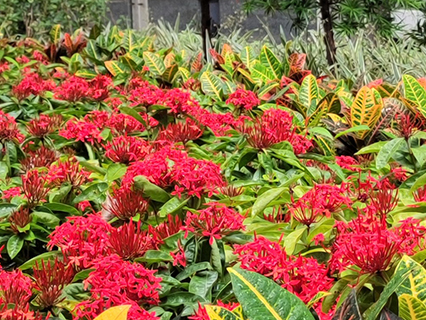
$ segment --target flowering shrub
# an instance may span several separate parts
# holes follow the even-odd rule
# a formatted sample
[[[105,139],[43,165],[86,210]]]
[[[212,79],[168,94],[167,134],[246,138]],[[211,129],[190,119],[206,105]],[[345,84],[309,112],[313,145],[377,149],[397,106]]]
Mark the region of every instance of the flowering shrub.
[[[237,319],[252,317],[241,294],[241,276],[257,274],[248,291],[263,285],[301,306],[306,315],[327,320],[347,313],[347,319],[361,319],[361,314],[393,318],[389,310],[381,312],[387,300],[389,309],[403,316],[412,292],[422,292],[416,285],[425,281],[420,264],[425,261],[426,235],[425,139],[426,91],[418,80],[405,75],[397,89],[379,80],[367,86],[353,88],[347,83],[318,79],[304,68],[305,55],[291,54],[286,66],[265,46],[256,58],[250,49],[240,54],[226,44],[221,54],[211,49],[216,66],[203,65],[202,56],[192,58],[173,49],[155,51],[150,36],[143,41],[131,32],[112,28],[97,39],[64,36],[64,47],[49,46],[46,50],[29,38],[4,51],[7,57],[0,60],[0,245],[2,249],[0,276],[0,319],[39,320],[56,319],[91,320],[111,307],[129,305],[129,319],[185,319],[208,320],[216,310],[233,313]],[[408,271],[416,280],[395,289],[394,282],[403,283]],[[266,291],[262,300],[264,304],[271,300]],[[400,299],[389,298],[392,289]]]

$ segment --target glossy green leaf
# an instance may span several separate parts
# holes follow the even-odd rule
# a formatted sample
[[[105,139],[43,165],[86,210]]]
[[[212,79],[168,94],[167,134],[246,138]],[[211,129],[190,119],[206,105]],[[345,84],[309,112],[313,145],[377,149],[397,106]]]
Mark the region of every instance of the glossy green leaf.
[[[23,247],[24,243],[24,239],[21,236],[17,235],[12,235],[9,239],[6,246],[8,254],[11,259],[14,259],[19,253]]]
[[[244,313],[249,320],[276,320],[295,319],[314,320],[314,318],[303,302],[297,297],[286,290],[270,279],[257,273],[248,271],[238,268],[230,268],[229,271],[231,275],[233,289],[236,296],[242,307]]]
[[[376,165],[377,169],[381,169],[385,167],[388,163],[392,157],[401,147],[405,141],[403,138],[396,138],[386,143],[380,150],[377,156],[376,161]]]
[[[273,201],[279,197],[286,191],[289,189],[286,187],[280,187],[278,188],[273,188],[269,190],[268,190],[259,196],[257,198],[252,208],[251,215],[255,216],[263,212],[264,209]]]
[[[152,200],[160,202],[165,203],[170,199],[170,195],[164,190],[156,185],[152,183],[146,178],[145,177],[140,175],[141,176],[136,176],[134,179],[134,185],[137,190],[141,190],[143,193],[143,195]]]

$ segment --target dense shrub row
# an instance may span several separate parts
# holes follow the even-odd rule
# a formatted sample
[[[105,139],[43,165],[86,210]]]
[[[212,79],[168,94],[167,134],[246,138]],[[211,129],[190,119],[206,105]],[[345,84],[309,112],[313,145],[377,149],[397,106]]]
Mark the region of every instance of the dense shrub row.
[[[426,81],[405,75],[397,85],[378,80],[357,88],[348,81],[317,77],[304,68],[306,55],[294,53],[281,60],[265,45],[257,55],[249,46],[239,51],[225,44],[220,52],[210,50],[214,65],[204,62],[200,53],[192,56],[172,48],[154,48],[152,38],[112,28],[100,34],[70,36],[55,28],[47,48],[31,39],[10,43],[0,51],[0,153],[0,245],[4,247],[0,277],[0,314],[2,319],[93,319],[110,307],[128,305],[130,319],[290,319],[395,319],[421,319],[426,310],[426,298],[424,294],[426,234],[425,218],[426,186],[425,153]]]

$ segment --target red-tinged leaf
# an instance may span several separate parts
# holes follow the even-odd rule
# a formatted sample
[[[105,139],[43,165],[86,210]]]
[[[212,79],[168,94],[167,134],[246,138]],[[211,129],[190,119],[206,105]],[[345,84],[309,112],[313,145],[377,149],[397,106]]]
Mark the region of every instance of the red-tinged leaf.
[[[357,300],[356,291],[353,289],[346,299],[340,307],[336,312],[332,320],[362,320],[362,317],[359,308]]]

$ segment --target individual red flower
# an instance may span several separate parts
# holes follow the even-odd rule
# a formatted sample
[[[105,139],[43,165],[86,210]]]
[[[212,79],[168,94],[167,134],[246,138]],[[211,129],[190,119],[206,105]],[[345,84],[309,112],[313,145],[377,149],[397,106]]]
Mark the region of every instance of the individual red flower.
[[[89,96],[93,99],[97,101],[102,101],[106,99],[110,96],[110,91],[108,91],[112,88],[113,84],[111,77],[104,75],[97,75],[96,77],[89,81],[88,97]]]
[[[398,193],[398,189],[389,186],[389,187],[384,186],[375,191],[370,193],[370,204],[368,208],[374,207],[373,212],[377,213],[382,219],[386,219],[388,213],[390,213],[397,205],[399,200]]]
[[[57,304],[65,299],[65,297],[61,297],[62,291],[66,285],[68,285],[73,280],[74,274],[74,270],[56,258],[53,263],[41,261],[41,266],[37,261],[33,271],[33,276],[35,284],[35,289],[39,292],[36,299],[37,303],[43,308],[49,308],[57,305]]]
[[[206,204],[207,208],[198,211],[198,214],[187,212],[185,224],[182,228],[185,232],[185,237],[187,237],[189,232],[201,237],[209,237],[210,246],[213,243],[214,239],[220,239],[224,236],[234,231],[244,230],[246,228],[243,224],[245,217],[234,210],[225,206],[224,204],[211,202]]]
[[[293,117],[287,112],[280,109],[270,109],[265,111],[263,115],[259,118],[257,118],[250,122],[247,122],[243,125],[239,127],[239,130],[247,136],[247,142],[253,147],[259,149],[266,149],[277,143],[284,141],[289,141],[293,146],[296,154],[305,153],[308,149],[312,147],[312,143],[304,137],[299,135],[296,133],[292,123]]]
[[[178,248],[177,252],[170,252],[171,257],[172,255],[173,261],[173,266],[177,266],[186,267],[187,262],[186,260],[185,251],[181,243],[180,238],[177,243],[178,244]]]
[[[8,63],[6,62],[0,62],[0,74],[6,71],[10,70],[10,67]]]
[[[119,113],[112,113],[109,119],[106,123],[107,127],[111,129],[113,135],[120,136],[120,135],[138,133],[142,132],[146,130],[145,126],[143,125],[133,117],[125,114]],[[158,121],[151,117],[146,114],[140,114],[144,120],[150,127],[154,127],[158,125]]]
[[[407,113],[402,113],[396,114],[395,119],[397,124],[397,128],[399,135],[407,140],[416,132],[425,129],[426,122],[424,117],[418,113],[414,114],[410,112],[405,112]]]
[[[12,94],[21,101],[31,95],[40,95],[46,91],[50,91],[54,89],[55,85],[52,80],[43,80],[39,74],[35,73],[28,73],[20,83],[12,88]]]
[[[3,195],[2,194],[2,199],[9,200],[10,200],[14,197],[22,195],[21,194],[21,188],[19,187],[13,187],[2,191]]]
[[[67,139],[75,139],[76,141],[87,142],[93,144],[102,142],[101,131],[98,127],[94,124],[90,122],[72,119],[67,122],[64,129],[59,131],[59,135]]]
[[[49,183],[59,186],[66,182],[67,182],[74,188],[80,187],[82,185],[90,181],[90,173],[82,168],[80,164],[76,158],[70,158],[66,160],[60,160],[56,163],[52,164],[49,169],[47,176]]]
[[[51,249],[55,246],[59,248],[64,256],[64,261],[76,270],[80,270],[90,268],[94,262],[111,253],[108,234],[111,230],[111,226],[98,214],[90,214],[85,217],[79,217],[75,216],[67,218],[67,222],[62,224],[55,229],[49,236],[48,248]]]
[[[179,217],[178,215],[177,215],[173,217],[173,215],[169,214],[167,220],[154,227],[150,225],[148,228],[149,234],[152,234],[154,239],[159,243],[163,243],[163,239],[165,239],[181,231],[182,225],[182,221]]]
[[[30,150],[26,152],[26,156],[24,159],[20,160],[21,168],[25,173],[33,169],[43,167],[48,167],[57,160],[57,153],[53,150],[49,149],[44,146],[42,146],[34,151]]]
[[[359,166],[359,164],[355,158],[348,156],[336,156],[335,159],[337,165],[344,169],[351,170],[349,171],[354,171],[358,172],[361,171],[361,168],[357,167]]]
[[[417,202],[426,202],[426,186],[424,186],[418,189],[413,193],[414,199]]]
[[[16,306],[12,308],[8,305],[4,305],[2,306],[0,302],[0,319],[5,320],[45,320],[45,319],[50,317],[49,313],[45,316],[39,312],[35,312],[30,310],[30,305],[26,303],[26,306],[22,308]]]
[[[104,206],[104,215],[109,216],[116,217],[121,220],[127,221],[139,214],[142,215],[146,213],[148,209],[148,201],[142,194],[142,192],[134,190],[129,187],[122,187],[113,190],[112,195],[108,196],[107,200]]]
[[[38,119],[33,119],[27,123],[27,130],[32,136],[42,138],[49,134],[53,133],[60,128],[62,123],[63,119],[61,115],[54,115],[50,116],[41,114]]]
[[[182,114],[187,113],[189,114],[195,108],[200,108],[199,103],[195,99],[191,97],[190,91],[185,91],[178,88],[174,88],[176,89],[171,89],[166,92],[161,100],[161,104],[165,105],[165,106],[169,107],[172,113],[178,113]]]
[[[250,271],[254,271],[271,278],[283,287],[297,296],[307,304],[319,291],[328,291],[332,285],[332,279],[327,276],[328,271],[325,265],[319,263],[313,258],[308,258],[301,256],[297,257],[287,255],[284,249],[277,242],[273,242],[261,236],[256,236],[253,242],[242,245],[236,245],[234,253],[238,256],[238,259],[241,263],[241,267]]]
[[[199,125],[190,118],[186,118],[185,122],[179,122],[175,124],[169,124],[166,129],[162,130],[159,136],[159,140],[166,140],[172,142],[179,142],[186,143],[192,140],[196,140],[201,137],[203,133],[203,129],[201,129]]]
[[[171,173],[171,178],[175,185],[174,190],[171,194],[181,197],[182,193],[186,193],[190,196],[194,196],[201,198],[202,195],[207,194],[210,196],[214,193],[219,192],[219,188],[225,186],[226,184],[222,177],[220,167],[211,161],[194,159],[190,157],[184,157],[181,161],[174,163]]]
[[[142,138],[124,135],[113,138],[113,140],[105,145],[105,156],[114,162],[118,162],[126,164],[136,161],[142,160],[151,150],[151,146],[144,140]]]
[[[305,225],[309,226],[314,223],[318,222],[325,217],[330,217],[332,213],[333,213],[345,206],[349,207],[353,202],[345,195],[346,190],[343,186],[341,187],[333,185],[323,184],[316,184],[312,189],[307,192],[300,198],[296,201],[293,200],[288,209],[294,219]]]
[[[407,180],[409,176],[407,170],[401,167],[393,167],[393,169],[391,165],[391,173],[397,181],[402,182],[406,181]]]
[[[35,169],[29,171],[24,175],[22,177],[22,191],[30,207],[36,206],[40,202],[44,200],[49,190],[46,186],[47,181],[47,177],[42,175]]]
[[[12,213],[9,217],[9,219],[10,227],[13,233],[17,234],[21,233],[21,230],[27,226],[32,221],[32,217],[28,208],[24,207],[20,207],[19,209],[13,212]]]
[[[76,313],[79,318],[92,319],[98,315],[103,311],[113,306],[128,304],[132,306],[129,312],[129,318],[143,320],[151,317],[147,312],[140,308],[140,304],[158,304],[159,300],[159,293],[161,278],[155,276],[156,270],[149,270],[140,264],[123,261],[118,255],[110,255],[96,261],[93,266],[94,271],[92,271],[84,283],[86,289],[90,288],[91,297],[88,301],[78,304],[76,308]]]
[[[24,139],[24,135],[20,133],[19,129],[16,122],[15,118],[14,118],[1,110],[0,111],[0,142],[11,141],[15,140],[15,138],[18,142],[22,142]]]
[[[260,101],[254,92],[247,90],[241,89],[237,89],[236,91],[232,93],[226,101],[226,104],[232,104],[236,107],[240,109],[252,110],[252,109],[260,104]]]
[[[150,84],[146,81],[142,81],[139,79],[132,79],[130,82],[130,87],[132,88],[129,93],[129,101],[131,102],[131,106],[142,106],[147,107],[152,105],[159,104],[163,100],[164,96],[163,90],[162,90],[155,86]]]
[[[118,228],[112,228],[109,235],[109,241],[112,251],[125,260],[132,260],[136,258],[144,255],[147,250],[155,249],[154,242],[152,237],[145,231],[141,231],[141,220],[135,225],[131,219],[129,222],[124,224]]]
[[[69,77],[57,87],[55,88],[54,93],[54,97],[59,100],[63,100],[71,102],[76,102],[81,100],[90,96],[90,89],[88,81],[82,78],[73,75]]]
[[[33,285],[31,279],[23,274],[21,270],[17,269],[9,272],[2,270],[0,272],[0,305],[13,305],[20,309],[25,309],[32,295],[32,291]]]

